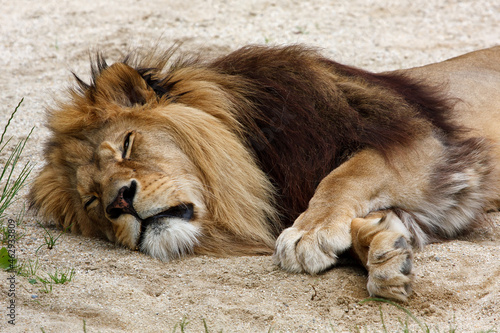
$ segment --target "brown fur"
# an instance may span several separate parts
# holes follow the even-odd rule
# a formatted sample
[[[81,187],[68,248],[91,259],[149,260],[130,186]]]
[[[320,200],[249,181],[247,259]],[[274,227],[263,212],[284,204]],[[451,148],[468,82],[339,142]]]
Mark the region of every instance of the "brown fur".
[[[402,72],[375,74],[339,64],[325,58],[316,51],[302,46],[276,47],[249,46],[214,60],[183,56],[174,59],[173,50],[159,56],[152,53],[142,59],[127,57],[123,62],[108,66],[100,55],[92,66],[92,81],[89,85],[77,78],[79,89],[70,91],[69,99],[50,111],[48,125],[52,133],[45,150],[46,165],[35,181],[30,195],[32,203],[47,218],[54,218],[58,225],[86,235],[99,235],[166,260],[188,253],[235,254],[271,253],[275,236],[286,226],[291,226],[278,239],[275,260],[286,270],[316,273],[334,264],[337,255],[351,245],[350,221],[374,210],[392,208],[412,235],[414,243],[422,244],[435,236],[451,237],[468,226],[498,195],[489,144],[481,138],[472,138],[468,129],[457,121],[453,110],[460,97],[446,94],[447,82],[436,80],[434,85],[424,84],[424,78]],[[178,223],[178,235],[169,235],[169,219],[153,218],[160,231],[150,228],[151,243],[142,243],[146,222],[161,209],[194,206],[193,218],[188,224]],[[129,200],[116,194],[133,192],[134,213],[112,216],[113,203]],[[158,234],[170,240],[170,244],[156,245]]]

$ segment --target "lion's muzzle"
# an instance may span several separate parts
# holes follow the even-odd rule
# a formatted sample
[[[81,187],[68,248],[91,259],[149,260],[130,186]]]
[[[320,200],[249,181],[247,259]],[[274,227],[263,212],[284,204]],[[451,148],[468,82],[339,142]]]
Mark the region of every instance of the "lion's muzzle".
[[[117,195],[111,204],[106,207],[106,212],[109,219],[115,219],[119,217],[123,214],[128,214],[132,215],[137,218],[140,219],[138,214],[133,206],[133,200],[135,196],[137,188],[137,184],[134,179],[129,186],[124,186],[120,188]]]
[[[122,186],[113,200],[106,208],[106,215],[110,220],[115,221],[126,215],[132,215],[140,225],[137,235],[136,242],[136,246],[144,252],[151,252],[152,243],[156,249],[160,243],[169,248],[172,244],[167,245],[166,239],[153,241],[152,240],[162,233],[169,235],[173,234],[184,235],[184,231],[179,234],[179,226],[183,226],[181,229],[191,230],[192,226],[188,224],[195,216],[195,211],[193,203],[181,203],[177,205],[169,207],[154,215],[150,216],[143,216],[145,212],[137,211],[134,205],[134,201],[139,195],[139,187],[136,180],[132,180],[129,185]],[[164,260],[172,256],[163,254],[156,257]],[[193,236],[198,233],[193,230]],[[188,242],[194,242],[190,238]],[[175,246],[182,246],[181,243]],[[179,239],[186,238],[183,236]],[[177,240],[172,243],[177,243]]]

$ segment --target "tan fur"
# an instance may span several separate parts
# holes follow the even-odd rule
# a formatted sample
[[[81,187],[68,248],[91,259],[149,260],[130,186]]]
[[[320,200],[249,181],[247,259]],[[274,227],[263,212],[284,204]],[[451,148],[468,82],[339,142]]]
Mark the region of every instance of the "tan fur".
[[[134,67],[125,62],[108,66],[101,62],[94,70],[94,82],[70,93],[69,100],[50,111],[48,125],[52,133],[45,152],[46,164],[34,182],[30,196],[33,204],[48,219],[53,218],[59,226],[90,236],[101,236],[132,249],[138,249],[166,261],[191,253],[226,254],[270,254],[275,246],[274,261],[288,271],[316,274],[334,265],[339,255],[351,247],[369,272],[368,290],[371,294],[403,300],[410,294],[413,278],[411,245],[421,246],[437,237],[451,238],[470,227],[483,210],[493,206],[500,193],[500,48],[494,48],[425,67],[395,72],[399,78],[375,76],[330,62],[313,52],[299,48],[255,48],[244,49],[210,63],[195,60],[176,63],[166,69],[171,56],[148,57]],[[440,89],[446,97],[456,101],[453,111],[436,109],[468,129],[449,124],[432,114],[425,115],[426,106],[390,86],[404,85],[405,75]],[[275,234],[281,226],[279,221],[299,215],[293,225],[282,232],[275,243]]]

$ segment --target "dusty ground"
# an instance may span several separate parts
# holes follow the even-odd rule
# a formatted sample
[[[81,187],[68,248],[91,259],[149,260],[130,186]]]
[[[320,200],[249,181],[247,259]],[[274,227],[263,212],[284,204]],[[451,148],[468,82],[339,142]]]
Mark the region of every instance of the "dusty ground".
[[[34,173],[41,167],[41,144],[48,135],[43,127],[44,109],[55,96],[61,96],[74,71],[85,78],[89,51],[102,50],[112,62],[131,49],[157,44],[167,46],[173,41],[184,41],[183,49],[224,52],[249,43],[306,43],[324,48],[326,54],[339,61],[373,70],[384,70],[421,65],[499,43],[500,7],[497,1],[458,0],[304,1],[269,0],[231,1],[116,0],[54,1],[0,0],[0,101],[0,125],[4,125],[9,114],[21,98],[26,99],[9,132],[15,140],[24,136],[32,126],[36,127],[24,157],[37,163]],[[85,320],[87,332],[171,332],[184,317],[189,321],[187,332],[203,331],[203,318],[211,331],[238,332],[267,332],[270,328],[282,332],[347,331],[382,331],[379,303],[357,304],[367,296],[365,271],[348,263],[319,276],[288,274],[273,266],[269,257],[220,258],[194,257],[166,264],[105,242],[72,235],[62,235],[54,249],[41,248],[36,255],[35,250],[43,243],[43,230],[29,214],[17,231],[26,235],[16,244],[20,261],[39,258],[41,276],[58,269],[75,268],[74,280],[63,285],[54,285],[51,293],[42,293],[40,283],[31,285],[25,277],[17,277],[16,326],[7,325],[7,273],[0,272],[0,331],[41,332],[77,332],[83,330]],[[452,325],[462,333],[500,328],[500,244],[499,217],[492,215],[493,227],[485,228],[466,238],[441,244],[430,245],[416,256],[417,278],[414,295],[405,307],[433,329],[446,330]],[[406,314],[385,303],[381,306],[389,332],[399,327],[398,318],[405,322]],[[48,221],[41,221],[53,234],[58,233]],[[22,206],[21,200],[11,210],[12,215]]]

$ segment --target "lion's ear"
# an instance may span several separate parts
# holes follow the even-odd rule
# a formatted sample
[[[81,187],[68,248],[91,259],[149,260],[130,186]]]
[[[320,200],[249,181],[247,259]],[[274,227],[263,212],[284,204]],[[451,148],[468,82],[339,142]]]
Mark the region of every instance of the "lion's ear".
[[[129,107],[136,105],[143,105],[151,100],[156,99],[156,95],[154,91],[136,70],[129,66],[123,63],[116,63],[108,67],[103,68],[97,73],[94,72],[93,84],[86,89],[85,94],[90,100],[96,104],[106,104],[110,102],[114,102],[120,106]]]

